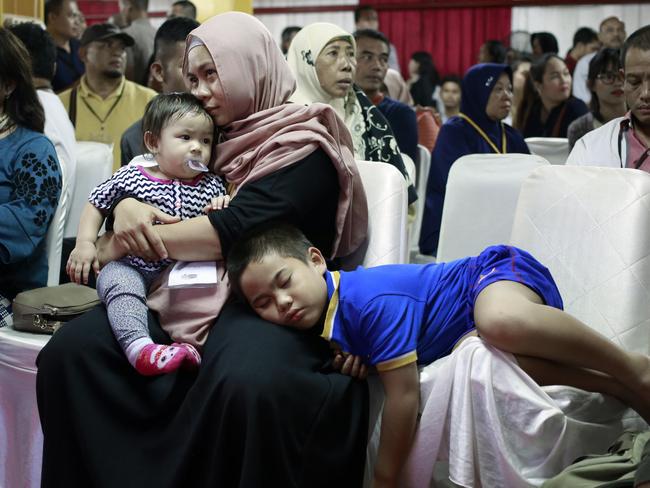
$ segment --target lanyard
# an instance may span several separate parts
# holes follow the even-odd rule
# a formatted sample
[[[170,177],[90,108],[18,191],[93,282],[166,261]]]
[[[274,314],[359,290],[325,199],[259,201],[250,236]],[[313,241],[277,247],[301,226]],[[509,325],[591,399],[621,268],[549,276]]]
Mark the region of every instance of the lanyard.
[[[107,113],[103,120],[93,109],[85,99],[84,97],[80,97],[82,101],[86,106],[93,116],[100,122],[102,130],[104,129],[104,124],[118,104],[125,90],[122,91],[110,108]]]
[[[500,122],[502,133],[502,150],[500,151],[497,147],[482,129],[469,117],[462,113],[457,114],[464,120],[466,121],[478,132],[497,154],[503,154],[507,153],[507,148],[505,130],[503,123],[504,122]]]
[[[621,163],[621,168],[627,168],[627,143],[626,145],[625,158],[623,155],[623,140],[625,131],[630,130],[631,128],[627,120],[622,121],[619,129],[618,140],[618,152]],[[633,166],[632,165],[633,169],[639,169],[648,157],[650,152],[649,148],[636,162],[632,162]]]

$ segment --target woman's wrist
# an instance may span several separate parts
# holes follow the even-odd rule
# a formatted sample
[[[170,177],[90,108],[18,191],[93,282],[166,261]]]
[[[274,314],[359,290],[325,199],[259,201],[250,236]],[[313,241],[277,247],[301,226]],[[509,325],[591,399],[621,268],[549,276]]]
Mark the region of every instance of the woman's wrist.
[[[113,231],[113,228],[115,220],[115,212],[118,206],[123,200],[128,199],[134,199],[140,201],[138,198],[133,195],[129,194],[125,194],[116,198],[113,202],[108,211],[105,223],[105,227],[106,231]]]

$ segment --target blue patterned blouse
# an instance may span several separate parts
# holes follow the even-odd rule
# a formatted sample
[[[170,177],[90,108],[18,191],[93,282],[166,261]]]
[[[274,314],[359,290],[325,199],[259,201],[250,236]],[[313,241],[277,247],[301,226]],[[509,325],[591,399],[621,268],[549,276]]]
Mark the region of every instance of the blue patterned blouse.
[[[0,294],[10,300],[20,291],[46,285],[48,270],[45,240],[49,224],[55,212],[61,190],[61,177],[59,165],[54,146],[44,135],[19,126],[12,134],[0,140]]]

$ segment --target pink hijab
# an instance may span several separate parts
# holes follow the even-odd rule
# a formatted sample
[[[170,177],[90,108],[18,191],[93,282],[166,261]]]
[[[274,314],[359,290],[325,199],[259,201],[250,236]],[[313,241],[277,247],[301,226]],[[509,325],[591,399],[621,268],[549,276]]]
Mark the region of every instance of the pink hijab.
[[[213,59],[224,91],[226,107],[234,121],[222,129],[226,141],[218,144],[213,169],[239,188],[280,169],[300,161],[320,147],[325,151],[337,169],[340,189],[336,223],[336,233],[332,251],[334,256],[344,256],[350,254],[360,246],[367,234],[367,204],[365,194],[355,161],[350,133],[331,107],[325,104],[300,105],[288,103],[288,99],[295,89],[295,79],[278,46],[262,23],[250,15],[238,12],[230,12],[213,17],[188,35],[185,60],[190,49],[201,44],[205,45]]]

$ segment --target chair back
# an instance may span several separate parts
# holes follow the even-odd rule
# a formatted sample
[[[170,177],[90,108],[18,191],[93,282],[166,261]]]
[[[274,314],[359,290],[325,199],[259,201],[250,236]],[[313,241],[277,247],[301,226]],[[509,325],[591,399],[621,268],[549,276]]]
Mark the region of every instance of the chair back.
[[[505,243],[509,240],[520,187],[523,181],[533,169],[550,163],[538,156],[519,154],[475,154],[461,157],[451,167],[447,183],[436,262],[443,262],[478,254],[487,246]]]
[[[369,267],[386,264],[406,263],[408,257],[407,234],[406,230],[408,206],[407,201],[407,183],[401,173],[393,166],[389,164],[366,161],[356,161],[366,194],[368,205],[368,235],[366,240],[359,249],[349,256],[342,259],[342,268],[347,269],[353,269],[359,265]]]
[[[567,138],[539,137],[530,137],[525,140],[532,154],[540,156],[548,160],[551,164],[558,165],[563,165],[565,164],[569,154],[569,146]]]
[[[111,146],[103,143],[87,141],[77,141],[76,146],[77,164],[75,186],[72,192],[72,199],[70,205],[70,209],[65,226],[64,237],[76,237],[80,218],[83,208],[88,201],[89,194],[97,185],[106,180],[112,175],[113,157]]]
[[[48,260],[48,271],[47,286],[54,286],[59,284],[60,269],[61,261],[64,230],[70,206],[70,194],[67,183],[68,177],[67,173],[66,162],[58,155],[61,178],[61,191],[57,207],[48,228],[46,236],[46,249]]]
[[[418,245],[422,224],[422,220],[426,199],[426,190],[429,173],[431,165],[431,153],[423,145],[418,145],[419,155],[419,161],[416,182],[416,189],[418,196],[416,203],[416,212],[414,221],[410,231],[410,251],[420,252]]]
[[[415,162],[411,158],[410,156],[405,153],[401,153],[401,156],[404,163],[405,168],[410,181],[415,187],[417,174]]]
[[[650,261],[650,175],[643,171],[615,168],[560,166],[545,166],[537,169],[523,182],[513,224],[511,243],[528,251],[550,269],[562,295],[565,309],[573,315],[626,349],[645,353],[650,353]]]

